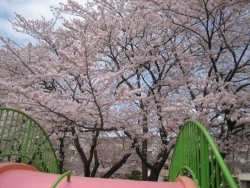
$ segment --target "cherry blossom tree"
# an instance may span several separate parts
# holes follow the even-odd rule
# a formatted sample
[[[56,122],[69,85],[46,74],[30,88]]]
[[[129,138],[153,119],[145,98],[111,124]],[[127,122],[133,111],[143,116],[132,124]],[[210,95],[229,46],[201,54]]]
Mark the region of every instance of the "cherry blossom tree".
[[[27,26],[26,20],[17,14],[19,27],[23,27],[39,39],[39,44],[33,46],[30,44],[24,47],[20,46],[14,46],[10,40],[1,39],[4,43],[4,48],[1,52],[5,59],[3,63],[5,70],[9,72],[9,76],[4,79],[8,84],[2,83],[2,88],[10,93],[8,98],[3,99],[5,103],[12,106],[16,106],[31,112],[33,116],[37,117],[43,125],[48,125],[44,127],[51,136],[56,137],[59,147],[60,166],[62,170],[68,142],[73,142],[79,154],[81,160],[84,165],[84,176],[95,176],[99,163],[97,147],[97,142],[99,137],[106,136],[106,132],[112,133],[115,128],[110,127],[112,118],[109,114],[111,113],[111,107],[116,101],[110,97],[113,91],[104,77],[101,81],[102,74],[101,63],[98,67],[98,61],[94,62],[92,58],[94,53],[85,42],[81,42],[86,48],[82,48],[76,52],[78,46],[69,46],[67,53],[63,43],[58,46],[54,46],[56,40],[60,41],[61,30],[59,28],[54,36],[42,36],[46,33],[37,29],[49,30],[52,23],[44,20],[40,22],[31,22],[32,27]],[[117,158],[111,162],[115,163],[108,173],[111,175],[124,164],[131,153],[128,148],[127,154],[119,150],[120,158],[118,154],[113,154]],[[86,139],[91,140],[88,153],[79,141],[83,134]],[[76,62],[81,67],[75,67]],[[45,27],[40,27],[43,23]],[[107,98],[103,100],[105,95]],[[111,151],[107,151],[111,155]],[[104,174],[105,178],[108,175]],[[77,61],[81,59],[81,62]]]
[[[186,52],[181,48],[183,40],[176,40],[180,32],[179,26],[171,28],[168,21],[158,12],[140,3],[123,1],[118,2],[102,1],[95,1],[97,14],[85,15],[81,13],[84,16],[86,27],[80,22],[75,22],[74,29],[79,30],[83,27],[87,29],[91,26],[89,35],[93,35],[93,38],[98,38],[98,45],[101,61],[105,62],[111,72],[116,72],[120,74],[117,78],[116,85],[117,91],[116,96],[121,100],[127,100],[120,103],[120,116],[123,121],[120,120],[121,127],[120,128],[133,142],[135,149],[143,164],[143,179],[147,180],[147,167],[152,171],[149,180],[157,180],[160,172],[173,146],[173,142],[170,142],[172,135],[170,133],[178,127],[171,121],[175,121],[176,116],[175,112],[181,109],[186,109],[181,106],[176,104],[172,110],[175,116],[163,110],[161,106],[166,106],[174,103],[174,100],[169,100],[175,92],[176,88],[180,86],[183,82],[176,83],[172,80],[176,76],[176,71],[179,60],[176,56],[176,51],[184,53]],[[152,156],[147,157],[147,143],[154,134],[161,136],[160,149],[154,159]],[[77,10],[72,6],[66,5],[61,10],[66,13],[76,15],[83,11],[80,6]],[[176,121],[181,125],[183,116]],[[67,26],[72,28],[72,22]],[[168,123],[168,118],[172,120]]]
[[[167,118],[176,116],[162,110],[163,105],[174,103],[164,99],[171,98],[172,93],[178,86],[177,82],[172,82],[170,77],[176,74],[172,69],[178,61],[174,53],[182,41],[176,43],[176,38],[179,33],[179,27],[169,28],[166,21],[155,11],[148,15],[148,9],[136,3],[126,1],[112,4],[108,1],[96,1],[85,8],[70,0],[67,5],[55,9],[57,17],[62,13],[71,14],[80,17],[70,21],[64,20],[64,28],[55,29],[55,21],[47,21],[43,19],[39,21],[29,21],[18,14],[13,25],[19,31],[29,34],[39,40],[36,46],[29,45],[25,47],[14,48],[9,40],[1,39],[5,44],[3,54],[14,61],[11,71],[16,63],[21,73],[15,73],[5,80],[12,83],[8,86],[2,85],[10,93],[6,103],[26,109],[31,112],[49,126],[45,128],[52,134],[56,134],[60,147],[59,152],[60,158],[64,159],[65,153],[65,139],[71,134],[73,140],[83,162],[86,176],[90,176],[90,166],[94,157],[93,175],[98,167],[98,162],[96,146],[98,137],[102,133],[115,131],[119,135],[128,137],[131,143],[121,161],[125,161],[131,154],[129,148],[133,147],[144,165],[143,174],[147,173],[147,166],[152,171],[149,180],[157,180],[160,172],[173,146],[170,139],[176,135],[167,133],[179,128],[173,122],[167,123]],[[161,141],[156,156],[147,155],[147,142],[155,135],[161,136]],[[79,142],[79,136],[84,135],[91,134],[92,143],[88,160],[84,154]],[[141,25],[145,16],[150,20]],[[172,110],[177,111],[180,107],[176,107]],[[10,81],[16,78],[16,82]],[[157,25],[159,32],[155,29]]]
[[[240,147],[247,139],[249,143],[249,105],[250,100],[249,96],[250,82],[249,72],[250,58],[250,53],[249,44],[250,40],[249,29],[249,1],[242,1],[234,0],[230,1],[214,0],[201,0],[179,1],[152,1],[151,3],[159,8],[164,12],[166,17],[172,19],[172,24],[182,27],[187,40],[186,44],[188,48],[191,59],[187,60],[188,64],[193,63],[192,69],[184,65],[180,65],[182,77],[188,76],[186,83],[187,86],[185,92],[189,95],[189,99],[193,101],[194,109],[194,115],[190,116],[198,119],[208,126],[211,132],[217,140],[222,154],[225,157],[235,146]]]
[[[0,53],[0,64],[5,75],[3,80],[0,84],[1,91],[8,95],[1,99],[1,104],[13,106],[24,109],[37,118],[57,145],[61,168],[66,165],[67,151],[67,145],[73,143],[84,166],[84,176],[96,176],[101,162],[105,170],[100,173],[104,177],[109,177],[123,165],[132,154],[136,154],[142,162],[142,176],[144,180],[157,181],[160,172],[170,154],[180,127],[187,118],[195,118],[203,122],[215,137],[223,154],[229,153],[231,145],[241,145],[241,138],[248,139],[249,133],[249,45],[249,5],[247,1],[198,0],[180,1],[143,0],[131,1],[94,0],[83,6],[71,0],[54,9],[55,20],[28,20],[17,14],[16,19],[12,24],[17,31],[26,33],[37,39],[37,44],[19,45],[9,39],[1,38],[3,43]],[[101,140],[109,140],[119,144],[104,149]],[[72,15],[72,19],[64,19],[62,26],[58,27],[56,22],[65,15]],[[88,147],[84,147],[81,143],[87,143]],[[149,147],[153,148],[153,152],[148,151]],[[112,161],[106,160],[109,155]],[[150,175],[146,177],[149,169]]]

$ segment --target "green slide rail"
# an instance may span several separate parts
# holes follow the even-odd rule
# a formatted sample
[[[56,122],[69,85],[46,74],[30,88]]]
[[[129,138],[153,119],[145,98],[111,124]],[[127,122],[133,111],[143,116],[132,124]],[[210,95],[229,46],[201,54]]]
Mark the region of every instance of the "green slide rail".
[[[56,188],[56,186],[60,183],[63,178],[67,176],[67,182],[70,182],[71,174],[70,175],[71,171],[67,171],[65,172],[58,177],[51,186],[50,188]]]
[[[191,177],[196,183],[199,188],[238,188],[227,166],[221,156],[213,140],[205,128],[201,123],[196,120],[188,120],[181,128],[180,132],[178,136],[171,161],[169,176],[169,181],[174,181],[174,179],[180,175],[185,175]]]
[[[43,172],[56,173],[60,173],[58,162],[56,155],[50,140],[46,133],[37,121],[27,114],[19,110],[7,107],[0,107],[0,163],[9,161],[14,162],[20,162],[33,165],[41,171]]]

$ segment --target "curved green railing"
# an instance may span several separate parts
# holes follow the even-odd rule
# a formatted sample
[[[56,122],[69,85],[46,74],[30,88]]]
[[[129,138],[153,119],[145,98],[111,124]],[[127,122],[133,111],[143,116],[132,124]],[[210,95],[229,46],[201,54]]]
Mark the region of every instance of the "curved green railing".
[[[60,173],[58,162],[56,157],[55,152],[49,139],[46,133],[36,120],[27,114],[19,110],[7,107],[0,107],[0,162],[9,161],[13,161],[25,163],[30,164],[36,166],[40,170],[44,172],[56,173]]]
[[[51,186],[50,188],[56,188],[56,186],[60,183],[63,178],[67,176],[67,182],[70,182],[71,174],[70,173],[72,172],[69,171],[67,171],[65,172],[58,177]]]
[[[195,120],[188,120],[182,127],[178,136],[171,161],[169,177],[169,181],[174,181],[175,178],[180,175],[186,175],[192,178],[196,183],[198,187],[203,188],[238,188],[228,169],[217,148],[213,140],[204,127],[201,123]]]

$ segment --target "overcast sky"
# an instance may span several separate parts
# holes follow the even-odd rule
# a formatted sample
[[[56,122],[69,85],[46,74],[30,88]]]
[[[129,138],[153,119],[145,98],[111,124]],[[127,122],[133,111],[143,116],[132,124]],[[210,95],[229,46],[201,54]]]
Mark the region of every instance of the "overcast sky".
[[[53,18],[53,14],[50,10],[50,6],[59,6],[59,2],[66,3],[67,3],[67,0],[0,0],[0,35],[6,37],[8,37],[19,43],[26,43],[33,39],[27,35],[19,33],[12,29],[12,25],[11,24],[8,20],[14,20],[15,16],[14,12],[21,15],[27,19],[33,20],[34,19],[40,19],[42,14],[46,19],[48,19]],[[81,4],[85,4],[86,0],[75,0]]]

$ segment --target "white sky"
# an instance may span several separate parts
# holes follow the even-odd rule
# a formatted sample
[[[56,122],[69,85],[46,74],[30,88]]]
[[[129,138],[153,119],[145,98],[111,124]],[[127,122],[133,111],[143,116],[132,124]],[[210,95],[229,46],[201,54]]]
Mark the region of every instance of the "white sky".
[[[27,43],[28,41],[32,41],[32,38],[27,35],[19,33],[18,33],[14,30],[13,29],[11,24],[8,20],[14,20],[15,15],[14,12],[21,15],[27,19],[31,20],[40,19],[42,14],[46,19],[50,19],[53,18],[53,14],[50,10],[50,6],[55,6],[53,7],[59,6],[59,2],[63,3],[67,3],[67,0],[0,0],[0,35],[6,37],[8,37],[15,41],[19,43]],[[86,3],[86,0],[74,0],[76,1],[83,5]]]

